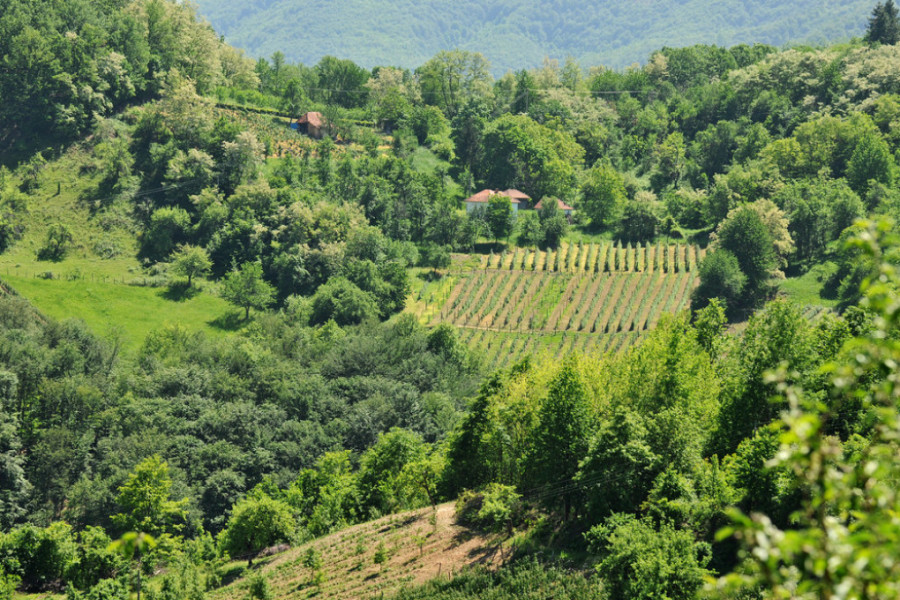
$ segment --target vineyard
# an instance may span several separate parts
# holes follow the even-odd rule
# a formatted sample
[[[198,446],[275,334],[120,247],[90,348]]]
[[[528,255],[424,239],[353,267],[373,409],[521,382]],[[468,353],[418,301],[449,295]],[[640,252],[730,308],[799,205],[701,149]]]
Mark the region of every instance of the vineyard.
[[[471,258],[465,262],[468,267],[455,266],[440,280],[424,284],[414,297],[412,309],[423,322],[430,324],[449,323],[459,328],[462,339],[482,352],[485,364],[491,368],[500,367],[526,354],[537,355],[544,353],[559,355],[575,351],[616,351],[626,348],[655,326],[662,314],[678,312],[688,307],[691,293],[697,281],[697,267],[705,251],[693,245],[640,245],[601,243],[564,244],[558,249],[545,252],[519,248],[499,254]]]

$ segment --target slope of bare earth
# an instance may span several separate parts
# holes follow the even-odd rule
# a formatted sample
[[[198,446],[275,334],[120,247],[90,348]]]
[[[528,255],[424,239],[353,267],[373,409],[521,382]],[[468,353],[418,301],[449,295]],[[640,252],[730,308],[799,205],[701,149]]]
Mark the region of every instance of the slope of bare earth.
[[[247,579],[251,574],[261,573],[269,582],[274,598],[282,600],[318,597],[337,600],[366,599],[391,595],[406,586],[415,586],[437,577],[451,577],[467,566],[483,565],[489,568],[500,567],[506,555],[500,538],[482,535],[456,523],[454,505],[450,503],[439,505],[435,511],[430,508],[393,515],[346,529],[289,550],[273,557],[256,561],[253,568],[243,572],[241,577],[209,594],[210,600],[242,600],[247,597]],[[313,548],[322,565],[318,572],[304,565],[309,548]],[[376,563],[376,556],[385,558],[381,564]]]

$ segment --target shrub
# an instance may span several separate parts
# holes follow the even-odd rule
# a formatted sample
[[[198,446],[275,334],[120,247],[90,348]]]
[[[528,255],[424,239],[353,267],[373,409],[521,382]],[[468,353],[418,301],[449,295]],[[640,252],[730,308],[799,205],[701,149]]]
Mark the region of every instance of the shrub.
[[[38,260],[60,261],[64,258],[68,251],[74,238],[70,229],[66,225],[59,223],[49,226],[43,246],[38,250],[37,255]]]
[[[382,565],[387,561],[388,557],[386,548],[383,542],[380,542],[375,551],[373,558],[373,562],[378,565]]]
[[[78,592],[74,587],[70,586],[67,589],[66,600],[129,600],[130,596],[126,585],[123,581],[114,579],[105,579],[100,581],[86,592],[82,593]]]
[[[39,528],[31,524],[20,527],[3,536],[0,542],[0,567],[9,573],[21,577],[22,585],[29,589],[45,589],[63,581],[69,565],[75,557],[76,545],[70,525],[62,522],[57,522],[44,529]]]
[[[20,578],[14,575],[8,575],[4,573],[2,569],[0,569],[0,600],[12,600],[16,589],[20,582]]]
[[[494,531],[510,530],[523,520],[523,505],[520,496],[513,487],[496,483],[490,483],[480,492],[466,491],[462,493],[456,503],[457,517],[458,521],[465,524]]]
[[[146,586],[146,600],[205,600],[205,586],[207,581],[197,566],[186,560],[182,560],[177,564],[169,566],[166,573],[160,577],[156,586]]]
[[[707,544],[695,543],[692,532],[685,530],[676,530],[672,525],[665,523],[658,530],[647,520],[638,519],[631,515],[615,514],[603,523],[591,529],[586,535],[591,550],[600,555],[601,559],[596,568],[604,581],[610,598],[626,598],[634,600],[655,600],[659,598],[667,598],[673,600],[687,600],[695,597],[709,571],[704,568],[709,559],[709,548]]]
[[[88,526],[79,535],[79,543],[75,559],[67,566],[68,580],[79,589],[88,589],[95,585],[103,579],[112,577],[122,566],[122,558],[120,554],[109,549],[111,540],[102,528]]]
[[[378,312],[377,304],[372,294],[364,291],[343,277],[332,279],[320,287],[313,297],[311,321],[314,324],[321,324],[333,319],[339,326],[352,325],[377,318]]]
[[[270,584],[267,578],[260,573],[257,573],[249,578],[248,583],[248,588],[249,598],[252,600],[271,600],[275,597],[272,592]]]

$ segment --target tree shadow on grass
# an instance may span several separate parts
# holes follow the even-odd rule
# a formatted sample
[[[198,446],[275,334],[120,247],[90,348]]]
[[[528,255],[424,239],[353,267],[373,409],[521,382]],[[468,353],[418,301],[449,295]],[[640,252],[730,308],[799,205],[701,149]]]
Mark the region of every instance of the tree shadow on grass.
[[[188,285],[186,281],[172,282],[158,294],[164,299],[177,302],[182,302],[196,297],[202,290],[196,285]]]
[[[432,282],[440,280],[444,277],[444,274],[438,271],[433,270],[417,273],[417,277],[422,280],[428,282]]]
[[[231,332],[237,331],[243,327],[248,321],[244,320],[242,311],[233,311],[221,315],[215,319],[206,322],[208,325],[219,330]]]
[[[247,569],[246,565],[236,565],[227,568],[224,572],[220,572],[221,584],[223,587],[232,583],[246,574]]]
[[[499,254],[504,250],[508,249],[508,244],[498,241],[494,242],[481,242],[474,244],[474,252],[478,254],[489,254],[492,252],[495,254]]]

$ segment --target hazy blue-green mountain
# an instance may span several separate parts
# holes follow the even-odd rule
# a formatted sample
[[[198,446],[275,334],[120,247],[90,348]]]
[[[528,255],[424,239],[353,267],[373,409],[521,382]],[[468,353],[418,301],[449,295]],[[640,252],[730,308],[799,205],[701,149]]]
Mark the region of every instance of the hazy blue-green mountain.
[[[601,64],[618,67],[646,59],[650,52],[664,46],[682,46],[696,43],[731,44],[759,42],[779,46],[790,43],[833,41],[862,34],[874,0],[638,0],[627,2],[613,0],[328,0],[197,0],[201,12],[230,43],[246,49],[252,56],[269,56],[280,49],[291,60],[309,64],[328,54],[351,59],[367,67],[382,64],[417,67],[441,49],[459,48],[483,52],[491,61],[495,72],[539,65],[545,56],[561,58],[571,55],[584,65]]]

